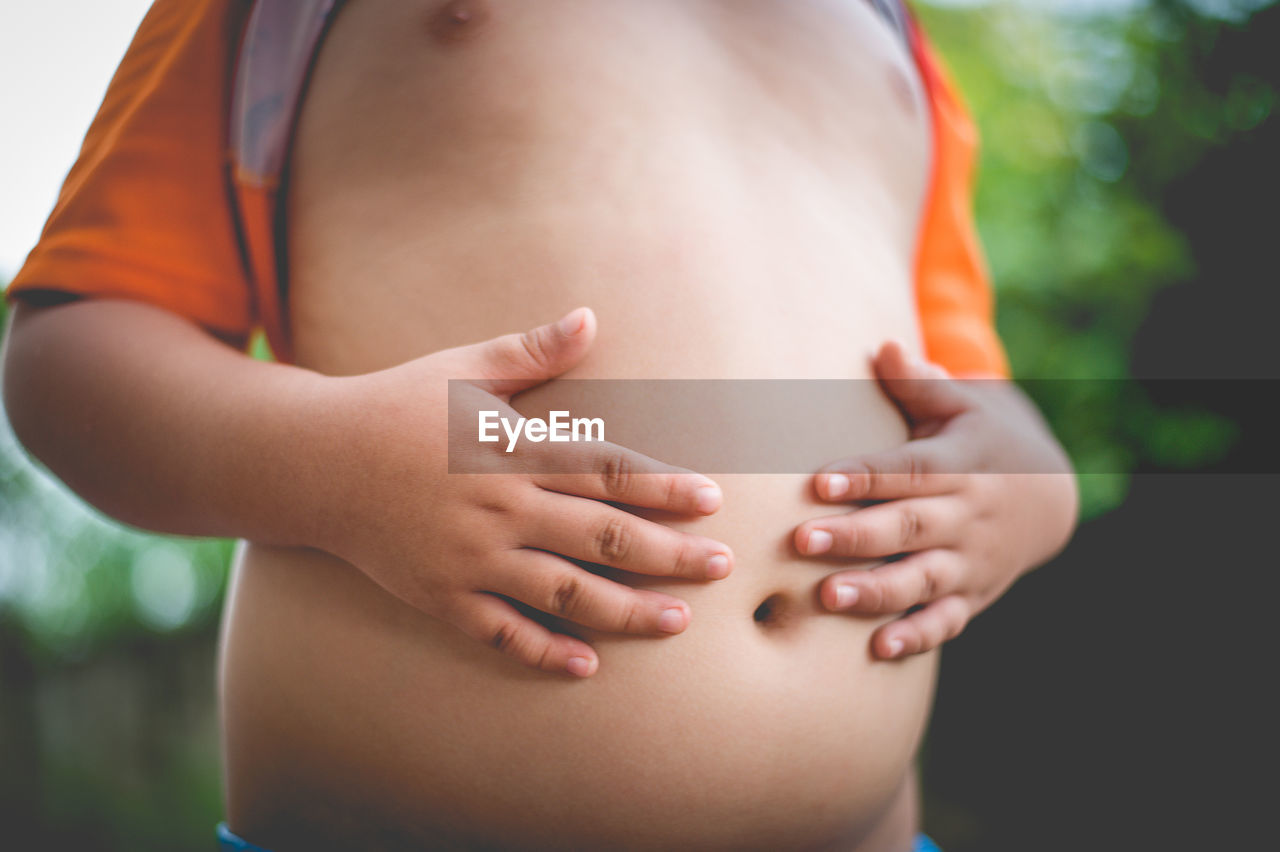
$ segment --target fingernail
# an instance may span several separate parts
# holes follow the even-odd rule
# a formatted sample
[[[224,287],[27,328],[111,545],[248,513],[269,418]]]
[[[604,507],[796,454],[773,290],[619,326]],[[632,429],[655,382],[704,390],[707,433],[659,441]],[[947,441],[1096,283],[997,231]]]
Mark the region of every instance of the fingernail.
[[[708,560],[707,571],[707,575],[712,579],[721,579],[728,576],[730,572],[730,566],[728,558],[722,554],[715,554]]]
[[[903,641],[899,639],[891,639],[887,644],[890,658],[896,658],[902,653],[904,646]]]
[[[585,317],[585,311],[581,308],[573,311],[567,315],[558,322],[558,327],[561,333],[567,337],[571,337],[577,334],[583,328]]]
[[[824,530],[812,530],[809,534],[806,549],[806,553],[810,555],[816,555],[824,553],[831,549],[834,540],[832,534]]]
[[[570,657],[565,667],[569,673],[579,677],[587,677],[591,675],[594,670],[593,662],[587,658],[579,656]]]
[[[845,585],[837,586],[836,593],[836,607],[842,609],[850,607],[854,605],[858,598],[858,590],[854,587]]]
[[[667,633],[678,633],[685,627],[685,617],[683,611],[678,608],[670,608],[663,611],[660,616],[658,622],[660,630]]]
[[[717,485],[705,485],[699,487],[696,492],[695,500],[695,504],[698,511],[704,514],[710,514],[716,511],[720,507],[721,501],[721,492]]]
[[[843,496],[849,492],[851,485],[849,477],[842,474],[832,474],[827,477],[827,490],[829,499],[837,499]]]

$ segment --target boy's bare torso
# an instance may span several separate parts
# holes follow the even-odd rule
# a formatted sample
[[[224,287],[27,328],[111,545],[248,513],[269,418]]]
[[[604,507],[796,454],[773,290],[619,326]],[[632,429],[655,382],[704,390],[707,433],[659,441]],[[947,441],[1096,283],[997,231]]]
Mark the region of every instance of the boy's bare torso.
[[[299,364],[328,374],[356,374],[542,323],[585,303],[599,315],[600,340],[571,378],[867,378],[866,350],[888,336],[916,342],[911,266],[930,158],[927,108],[908,53],[896,34],[863,0],[350,0],[323,46],[293,149],[288,215],[291,325]],[[818,613],[813,588],[833,568],[793,555],[788,536],[798,521],[826,513],[809,496],[806,476],[720,476],[725,507],[709,519],[674,523],[730,544],[737,560],[732,578],[708,585],[621,578],[687,599],[694,615],[686,633],[663,639],[583,635],[600,650],[600,673],[584,682],[533,672],[408,608],[349,566],[315,552],[246,547],[237,570],[224,634],[223,679],[231,825],[263,846],[351,841],[361,848],[460,845],[907,849],[914,826],[908,768],[928,712],[936,663],[933,654],[896,663],[872,662],[866,640],[878,622]],[[849,441],[815,450],[826,461],[902,441],[906,431],[891,405],[869,386],[849,402]],[[752,614],[773,595],[781,616],[763,625]],[[530,393],[554,403],[555,383]]]

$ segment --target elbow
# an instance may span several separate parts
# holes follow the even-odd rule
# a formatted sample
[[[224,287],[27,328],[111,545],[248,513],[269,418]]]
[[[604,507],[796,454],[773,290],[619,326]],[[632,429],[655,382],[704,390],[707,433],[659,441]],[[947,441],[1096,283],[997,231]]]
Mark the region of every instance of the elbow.
[[[18,305],[11,310],[3,336],[3,348],[0,352],[0,397],[6,417],[18,439],[25,447],[28,443],[29,423],[28,414],[32,411],[29,399],[32,369],[26,364],[28,348],[22,338],[25,327],[22,306]]]
[[[56,345],[50,338],[53,331],[44,314],[59,309],[55,307],[37,307],[18,301],[11,310],[0,353],[0,387],[4,412],[16,437],[31,455],[44,462],[45,441],[53,430],[50,393],[50,367],[45,357]]]

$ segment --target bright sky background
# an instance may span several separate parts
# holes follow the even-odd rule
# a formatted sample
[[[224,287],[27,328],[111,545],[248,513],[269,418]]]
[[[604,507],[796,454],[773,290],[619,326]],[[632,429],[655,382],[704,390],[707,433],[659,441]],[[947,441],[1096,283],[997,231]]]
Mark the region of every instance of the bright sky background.
[[[0,280],[7,280],[15,273],[36,240],[115,69],[149,5],[151,0],[6,0],[0,4],[0,139]]]

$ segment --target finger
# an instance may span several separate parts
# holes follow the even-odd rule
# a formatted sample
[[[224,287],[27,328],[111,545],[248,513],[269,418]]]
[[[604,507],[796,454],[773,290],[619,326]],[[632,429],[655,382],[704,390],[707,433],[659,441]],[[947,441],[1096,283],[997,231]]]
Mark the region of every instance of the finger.
[[[506,397],[547,381],[567,371],[583,358],[594,340],[596,325],[594,313],[588,308],[578,308],[554,323],[537,327],[523,333],[506,335],[453,350],[449,355],[449,370],[459,378],[473,380],[476,385],[497,396]]]
[[[513,562],[513,569],[503,575],[493,590],[543,611],[598,631],[634,634],[675,634],[684,630],[690,619],[688,604],[681,600],[658,592],[634,589],[593,574],[552,554],[524,548]]]
[[[815,488],[821,498],[832,501],[875,500],[943,494],[958,490],[962,481],[963,460],[957,455],[953,444],[941,435],[912,441],[893,449],[863,455],[831,463],[815,475]]]
[[[929,603],[956,590],[961,572],[960,557],[950,550],[933,549],[913,554],[901,560],[882,564],[871,569],[840,572],[824,579],[820,588],[820,599],[829,610],[871,615],[902,612],[915,605]]]
[[[911,422],[933,419],[947,419],[967,409],[971,404],[958,385],[940,365],[929,363],[909,353],[899,341],[890,341],[883,344],[873,361],[873,369],[884,390]]]
[[[960,635],[972,616],[972,608],[962,595],[949,595],[933,602],[921,609],[881,627],[872,635],[871,644],[874,655],[886,659],[894,659],[930,651]]]
[[[952,545],[958,541],[962,532],[964,516],[959,498],[929,497],[896,500],[878,504],[841,515],[817,519],[803,523],[795,531],[795,544],[800,554],[848,557],[882,557],[896,554]]]
[[[709,478],[685,469],[663,463],[612,443],[561,445],[553,449],[536,443],[529,452],[532,470],[580,470],[584,473],[535,472],[532,478],[536,484],[551,491],[681,514],[712,514],[722,506],[722,494],[718,485]],[[538,459],[554,453],[549,459],[545,467]]]
[[[461,607],[454,622],[465,634],[496,649],[530,667],[550,672],[566,672],[578,677],[589,677],[598,669],[598,658],[591,646],[573,637],[554,633],[521,614],[509,603],[488,593],[474,592]]]
[[[544,492],[520,544],[573,558],[642,574],[701,580],[726,578],[732,569],[733,553],[726,545],[708,538],[681,532],[641,518],[601,502],[549,492]]]

